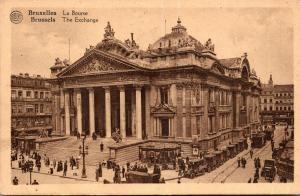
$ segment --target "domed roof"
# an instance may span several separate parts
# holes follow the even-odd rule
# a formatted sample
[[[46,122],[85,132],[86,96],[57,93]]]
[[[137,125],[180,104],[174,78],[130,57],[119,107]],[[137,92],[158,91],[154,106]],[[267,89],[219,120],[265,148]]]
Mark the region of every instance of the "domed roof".
[[[184,27],[181,23],[181,22],[180,18],[178,18],[176,26],[172,27],[172,32],[158,39],[154,44],[150,45],[149,46],[149,50],[154,50],[162,48],[170,48],[177,47],[175,48],[181,47],[194,46],[198,46],[202,47],[202,44],[192,36],[188,35],[186,27]]]

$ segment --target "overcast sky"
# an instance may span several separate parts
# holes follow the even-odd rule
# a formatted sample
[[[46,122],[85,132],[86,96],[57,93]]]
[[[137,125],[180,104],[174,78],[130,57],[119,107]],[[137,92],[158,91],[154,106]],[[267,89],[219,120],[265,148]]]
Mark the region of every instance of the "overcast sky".
[[[50,73],[49,67],[53,65],[56,57],[60,57],[61,59],[68,58],[68,39],[71,38],[71,62],[74,62],[84,54],[85,49],[91,45],[95,45],[102,40],[104,31],[107,21],[111,21],[110,22],[115,31],[115,37],[123,41],[130,37],[130,33],[133,32],[135,40],[139,44],[141,49],[147,49],[148,45],[154,42],[165,34],[165,20],[167,21],[166,26],[166,32],[169,33],[172,26],[176,25],[177,18],[180,17],[183,25],[187,28],[188,33],[204,44],[209,37],[215,45],[215,51],[218,58],[228,58],[240,56],[247,51],[251,68],[255,69],[262,82],[267,82],[270,74],[273,74],[273,80],[275,84],[282,84],[293,83],[293,31],[292,10],[285,8],[208,8],[182,9],[172,8],[164,9],[160,8],[138,9],[119,8],[113,9],[104,8],[102,9],[76,9],[79,11],[88,11],[88,18],[98,18],[99,23],[63,23],[59,16],[55,23],[30,23],[29,18],[26,14],[28,9],[22,9],[24,19],[22,23],[16,25],[12,25],[12,70],[13,74],[25,73],[36,74],[49,77]],[[55,11],[61,16],[62,9],[49,9]],[[35,12],[44,10],[35,8]]]

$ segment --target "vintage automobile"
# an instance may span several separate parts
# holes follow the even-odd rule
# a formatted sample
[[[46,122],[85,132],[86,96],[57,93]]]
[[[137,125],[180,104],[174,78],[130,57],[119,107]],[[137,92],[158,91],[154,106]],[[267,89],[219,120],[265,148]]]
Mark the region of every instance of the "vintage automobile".
[[[207,168],[206,171],[209,172],[215,169],[216,167],[216,155],[214,154],[208,154],[204,156],[205,160],[207,164]]]
[[[231,158],[235,157],[237,153],[236,154],[235,145],[234,144],[230,144],[228,147],[230,153],[229,157]]]
[[[207,168],[207,163],[206,165],[205,159],[193,159],[189,161],[189,165],[187,170],[184,176],[188,177],[192,179],[196,176],[199,176],[204,174]]]
[[[217,167],[221,166],[223,162],[222,151],[215,151],[213,152],[215,155],[216,167]]]
[[[268,179],[271,183],[274,180],[276,173],[275,160],[273,159],[267,159],[264,161],[264,165],[261,172],[261,176],[265,178],[266,180]]]
[[[151,174],[144,172],[132,171],[130,171],[125,174],[126,182],[127,183],[158,183],[160,182],[159,175],[157,174]]]

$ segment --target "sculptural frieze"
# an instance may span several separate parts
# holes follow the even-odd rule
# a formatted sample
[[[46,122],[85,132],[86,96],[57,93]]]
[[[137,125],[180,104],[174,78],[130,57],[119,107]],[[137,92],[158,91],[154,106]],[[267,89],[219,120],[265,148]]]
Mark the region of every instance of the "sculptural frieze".
[[[86,62],[88,63],[81,65],[76,65],[79,67],[73,71],[72,74],[77,73],[81,74],[92,73],[102,72],[111,71],[126,70],[130,70],[131,68],[117,63],[113,63],[106,61],[102,59],[93,58],[90,60]]]

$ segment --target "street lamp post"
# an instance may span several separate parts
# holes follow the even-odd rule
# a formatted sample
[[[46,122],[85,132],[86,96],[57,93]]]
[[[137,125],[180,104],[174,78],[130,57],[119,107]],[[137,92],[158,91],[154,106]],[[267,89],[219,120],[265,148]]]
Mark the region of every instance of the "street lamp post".
[[[82,153],[83,161],[83,165],[81,178],[87,178],[86,172],[85,161],[85,155],[88,155],[88,146],[85,146],[85,142],[86,136],[85,134],[84,137],[82,140],[82,146],[83,147],[79,146],[79,152],[80,156]]]
[[[29,167],[30,181],[30,186],[32,183],[32,176],[33,166],[33,162],[30,161],[29,163]]]

